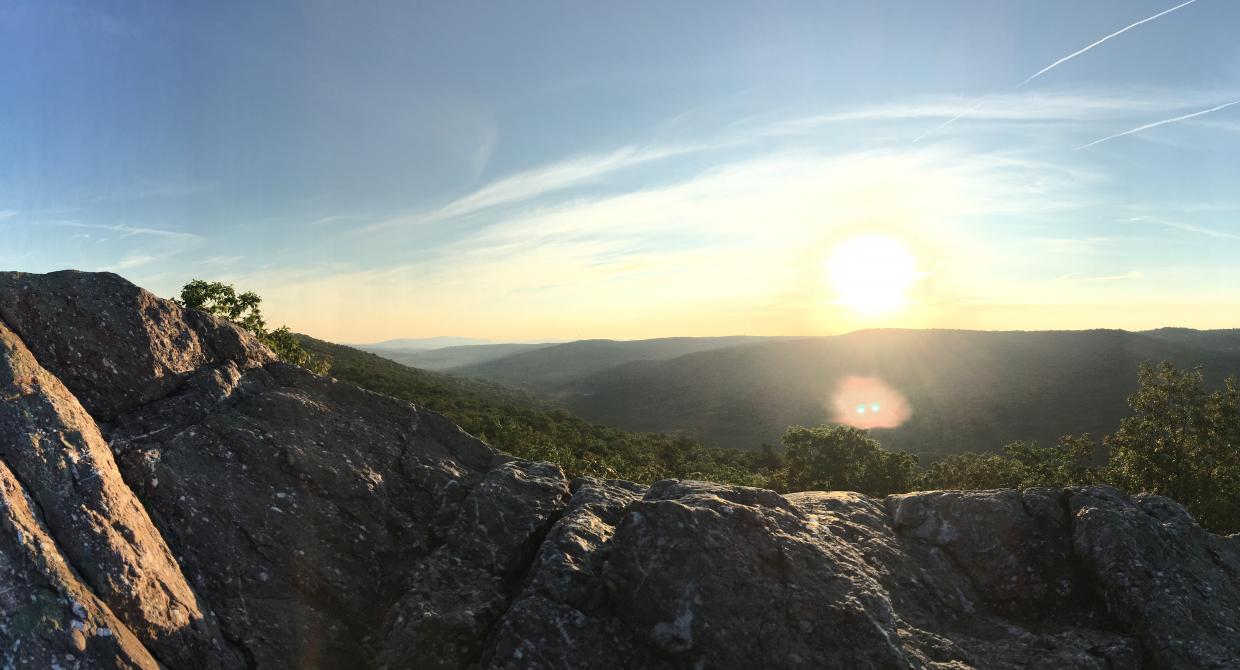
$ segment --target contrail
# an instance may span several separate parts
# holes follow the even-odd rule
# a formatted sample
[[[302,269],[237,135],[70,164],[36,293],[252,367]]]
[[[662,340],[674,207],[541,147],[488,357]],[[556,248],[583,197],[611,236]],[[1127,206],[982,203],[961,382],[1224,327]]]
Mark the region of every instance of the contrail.
[[[1075,52],[1056,61],[1032,75],[1016,87],[1019,88],[1059,65],[1131,29],[1198,1],[1196,0],[1186,0],[1188,1],[1136,22],[1102,38],[1091,44]]]
[[[1077,51],[1054,62],[1030,76],[1015,87],[1016,89],[1020,88],[1059,65],[1131,29],[1196,2],[1198,0],[1187,0],[1187,1],[1129,25],[1096,41]],[[932,129],[923,133],[912,141],[916,143],[928,136],[947,127],[981,107],[985,100]],[[1140,128],[1128,132],[1136,132],[1145,128]]]
[[[917,143],[927,136],[945,128],[965,116],[975,111],[985,103],[985,98],[970,108],[960,113],[936,127],[923,133],[913,140],[913,143]]]
[[[1151,123],[1147,124],[1076,147],[1074,150],[1079,150],[1091,147],[1101,143],[1124,136],[1140,132],[1148,129],[1196,117],[1214,112],[1235,105],[1240,104],[1240,100],[1236,100],[1209,109]]]

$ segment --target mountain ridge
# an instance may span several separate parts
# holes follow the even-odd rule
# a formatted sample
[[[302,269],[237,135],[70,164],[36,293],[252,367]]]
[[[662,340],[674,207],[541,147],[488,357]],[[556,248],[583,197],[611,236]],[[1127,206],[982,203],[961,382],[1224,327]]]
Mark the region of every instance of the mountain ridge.
[[[554,368],[555,374],[534,375],[527,387],[547,395],[582,417],[630,430],[685,433],[717,446],[750,449],[777,442],[786,425],[811,425],[836,420],[830,401],[840,380],[851,375],[879,377],[912,401],[912,418],[900,428],[874,430],[887,447],[931,456],[962,451],[992,451],[1011,441],[1031,439],[1052,443],[1063,434],[1109,431],[1126,412],[1125,397],[1135,390],[1138,364],[1165,360],[1190,368],[1202,363],[1212,384],[1240,371],[1240,331],[1126,331],[1115,329],[1036,331],[978,331],[958,329],[870,329],[842,335],[743,342],[652,361],[632,356],[616,365],[579,365],[572,373],[552,359],[557,349],[541,349],[539,365]],[[448,371],[509,383],[515,372],[533,364],[496,370],[505,360]]]
[[[745,343],[760,342],[778,338],[742,335],[698,338],[686,337],[673,337],[636,340],[591,339],[558,344],[513,354],[491,361],[443,370],[461,376],[476,376],[535,390],[548,390],[564,380],[589,372],[601,371],[612,365],[635,360],[660,360],[695,352]]]
[[[1240,610],[1240,535],[1223,537],[1202,530],[1179,504],[1157,496],[1130,496],[1105,486],[902,494],[876,499],[848,492],[789,493],[684,480],[663,480],[648,486],[593,478],[567,479],[557,466],[499,454],[433,411],[276,361],[268,348],[234,325],[164,301],[111,273],[0,273],[0,574],[0,651],[13,667],[230,668],[617,668],[659,670],[718,667],[993,669],[1040,668],[1227,668],[1240,658],[1233,613]]]

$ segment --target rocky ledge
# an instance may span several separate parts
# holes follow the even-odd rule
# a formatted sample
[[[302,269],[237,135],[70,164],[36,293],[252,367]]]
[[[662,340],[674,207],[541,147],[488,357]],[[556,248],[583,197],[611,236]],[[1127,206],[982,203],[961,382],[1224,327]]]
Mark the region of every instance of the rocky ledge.
[[[1132,497],[1105,487],[916,493],[879,500],[844,492],[791,494],[689,481],[662,481],[648,487],[622,481],[566,480],[559,467],[499,455],[436,413],[284,364],[244,331],[199,312],[183,310],[111,274],[63,272],[42,275],[0,273],[0,666],[9,667],[324,668],[1240,668],[1240,536],[1219,537],[1201,529],[1180,505],[1160,497]]]

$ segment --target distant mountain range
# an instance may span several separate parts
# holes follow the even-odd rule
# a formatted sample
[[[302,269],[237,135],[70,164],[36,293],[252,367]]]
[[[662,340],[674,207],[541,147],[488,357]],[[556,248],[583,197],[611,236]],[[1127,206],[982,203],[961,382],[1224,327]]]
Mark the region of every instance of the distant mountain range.
[[[830,337],[786,338],[735,337],[666,339],[635,341],[590,340],[550,345],[478,345],[396,356],[376,351],[399,362],[517,386],[549,396],[586,419],[638,431],[678,432],[702,438],[707,444],[747,449],[777,443],[787,425],[823,423],[837,418],[836,401],[842,381],[859,377],[893,390],[912,411],[902,426],[873,430],[884,446],[930,456],[967,450],[987,451],[1021,438],[1053,443],[1061,434],[1110,432],[1129,411],[1125,399],[1136,389],[1138,364],[1166,360],[1184,368],[1204,364],[1208,380],[1216,384],[1229,374],[1240,374],[1240,330],[1201,331],[1170,328],[1142,332],[1112,330],[1001,332],[946,330],[871,330]]]
[[[454,374],[481,378],[542,392],[555,392],[589,376],[626,364],[642,361],[663,361],[690,354],[747,344],[773,341],[780,338],[740,336],[719,337],[681,337],[628,341],[606,340],[584,340],[534,348],[446,370]]]
[[[395,340],[369,345],[354,345],[359,349],[371,352],[409,366],[438,371],[449,371],[459,376],[478,377],[528,389],[541,391],[554,390],[562,382],[624,363],[640,360],[663,360],[691,353],[740,344],[767,341],[778,338],[738,336],[686,338],[685,337],[627,341],[607,340],[583,340],[565,343],[502,343],[453,346],[431,349],[396,346],[390,343],[420,342],[425,340]],[[439,340],[460,339],[456,338],[433,338]]]
[[[386,350],[413,351],[423,351],[455,346],[474,345],[484,345],[493,344],[491,340],[485,339],[462,337],[442,336],[427,338],[410,338],[392,339],[370,344],[358,344],[348,345],[365,350],[381,349]]]
[[[554,346],[550,344],[527,344],[503,343],[501,344],[483,344],[452,346],[428,349],[386,347],[377,345],[356,345],[355,348],[373,353],[405,365],[435,371],[445,371],[483,363],[506,357],[512,354]]]

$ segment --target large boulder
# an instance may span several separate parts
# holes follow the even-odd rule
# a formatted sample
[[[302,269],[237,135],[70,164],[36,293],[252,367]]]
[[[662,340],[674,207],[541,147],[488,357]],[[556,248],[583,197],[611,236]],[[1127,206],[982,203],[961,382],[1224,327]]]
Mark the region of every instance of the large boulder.
[[[603,577],[615,528],[631,505],[640,500],[646,488],[624,481],[603,481],[586,478],[572,482],[572,496],[561,515],[544,540],[531,567],[530,578],[498,623],[480,665],[491,670],[517,670],[531,668],[605,668],[614,666],[619,658],[630,668],[671,668],[670,662],[660,660],[639,643],[616,612],[616,604],[608,593]]]
[[[920,549],[938,548],[957,566],[969,566],[967,577],[972,592],[989,607],[1010,616],[1037,619],[1070,606],[1077,594],[1072,561],[1072,540],[1063,504],[1064,492],[1048,489],[1031,489],[1022,493],[1014,490],[961,492],[953,491],[906,494],[889,497],[887,505],[896,533],[917,541]]]
[[[52,667],[67,660],[84,663],[90,667],[138,668],[144,670],[157,670],[158,662],[122,621],[80,579],[35,511],[37,505],[28,498],[23,486],[5,464],[0,461],[0,586],[0,612],[3,616],[0,631],[4,651],[0,658],[3,667]]]
[[[0,459],[11,482],[21,482],[22,490],[34,503],[65,558],[88,585],[165,662],[183,664],[206,658],[222,660],[227,666],[227,652],[159,532],[118,472],[113,456],[90,416],[56,378],[43,369],[18,338],[0,321],[0,437]]]
[[[27,343],[41,364],[59,378],[94,417],[102,422],[173,392],[189,374],[208,364],[232,361],[245,370],[274,360],[274,355],[254,337],[236,326],[157,297],[114,274],[63,271],[46,274],[0,273],[0,318]]]
[[[779,494],[758,489],[670,479],[647,486],[620,481],[566,480],[560,468],[498,454],[432,411],[278,362],[255,338],[229,324],[160,299],[114,275],[66,272],[47,275],[0,274],[0,667],[483,668],[497,670],[580,668],[646,669],[759,667],[996,669],[1240,668],[1240,538],[1208,534],[1176,503],[1159,497],[1132,497],[1106,487],[905,494],[878,500],[847,492]]]
[[[1088,587],[1117,623],[1140,638],[1147,658],[1154,667],[1221,669],[1240,667],[1240,535],[1221,537],[1203,530],[1181,505],[1161,496],[1133,498],[1108,487],[1086,487],[1070,490],[1067,501],[1073,517],[1073,538],[1076,560],[1088,576]]]
[[[224,632],[262,667],[278,666],[291,658],[323,667],[349,667],[357,662],[361,643],[377,630],[411,574],[438,548],[456,537],[448,532],[467,495],[501,458],[439,415],[283,364],[242,372],[232,361],[195,373],[178,393],[118,418],[110,435],[122,472],[178,555],[186,573],[219,618]]]
[[[511,460],[496,467],[460,504],[446,533],[446,542],[416,568],[407,590],[386,615],[381,633],[370,640],[377,668],[410,668],[411,659],[421,659],[421,668],[466,668],[477,658],[491,628],[510,603],[513,592],[543,538],[568,496],[568,484],[558,466]]]

